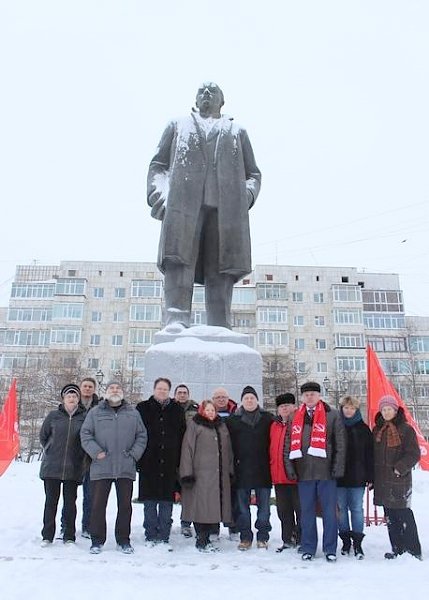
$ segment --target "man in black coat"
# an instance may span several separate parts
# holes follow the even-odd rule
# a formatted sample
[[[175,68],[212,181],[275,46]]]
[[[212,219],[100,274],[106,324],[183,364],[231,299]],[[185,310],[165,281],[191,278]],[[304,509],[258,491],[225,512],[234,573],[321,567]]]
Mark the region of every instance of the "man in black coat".
[[[186,428],[185,415],[182,407],[169,397],[171,382],[166,378],[158,378],[154,384],[153,395],[146,401],[140,402],[136,407],[140,414],[148,433],[148,442],[146,451],[138,463],[139,479],[139,500],[144,502],[144,524],[146,541],[151,545],[160,542],[168,544],[172,521],[172,511],[175,492],[178,491],[178,469],[180,462],[180,458],[182,439]]]
[[[258,508],[255,526],[257,530],[257,547],[266,549],[268,545],[269,533],[271,529],[270,520],[270,506],[271,484],[269,452],[270,434],[270,429],[273,418],[270,413],[260,410],[256,391],[250,386],[246,386],[243,390],[241,398],[241,405],[237,412],[226,420],[232,443],[234,458],[235,483],[237,504],[237,511],[236,526],[240,533],[240,543],[237,549],[245,551],[251,549],[253,538],[253,533],[251,527],[250,500],[252,488],[255,490],[256,502]]]

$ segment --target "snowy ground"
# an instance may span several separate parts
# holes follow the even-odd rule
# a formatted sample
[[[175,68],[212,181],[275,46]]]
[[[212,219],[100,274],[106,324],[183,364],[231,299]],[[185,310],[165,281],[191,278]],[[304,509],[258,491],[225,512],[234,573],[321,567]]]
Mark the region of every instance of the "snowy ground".
[[[76,547],[65,547],[59,540],[50,548],[40,549],[40,531],[44,498],[42,482],[38,478],[39,464],[14,463],[0,479],[0,587],[2,599],[64,600],[137,598],[179,600],[192,597],[201,599],[222,598],[252,599],[291,597],[316,600],[332,599],[363,600],[376,592],[379,599],[400,600],[427,593],[429,577],[429,473],[417,471],[414,477],[413,506],[426,560],[420,562],[407,555],[393,561],[386,561],[382,556],[389,547],[385,526],[367,528],[364,543],[366,557],[363,561],[339,556],[337,564],[327,564],[321,552],[313,563],[303,563],[294,549],[276,555],[275,548],[280,544],[279,525],[274,506],[272,512],[273,530],[268,551],[255,549],[241,554],[227,538],[227,530],[221,530],[220,553],[205,555],[195,550],[193,540],[185,540],[178,532],[180,506],[175,508],[171,541],[175,551],[169,552],[157,547],[153,549],[143,546],[142,505],[134,505],[132,536],[135,554],[128,557],[117,552],[112,534],[115,509],[113,489],[108,511],[108,540],[101,556],[89,555],[89,541],[78,537]]]

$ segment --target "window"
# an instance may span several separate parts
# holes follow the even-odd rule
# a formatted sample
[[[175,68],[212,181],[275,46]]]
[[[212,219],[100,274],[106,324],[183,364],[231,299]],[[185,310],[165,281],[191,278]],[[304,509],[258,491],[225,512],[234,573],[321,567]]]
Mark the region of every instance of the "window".
[[[296,315],[295,317],[294,315],[293,322],[294,326],[298,327],[303,326],[304,326],[304,316],[300,315]]]
[[[98,334],[92,334],[90,337],[90,345],[93,346],[100,346],[101,342],[101,336]]]
[[[9,308],[8,313],[8,321],[36,321],[43,322],[52,320],[52,308],[44,308]]]
[[[363,290],[362,294],[364,311],[371,312],[404,312],[402,293],[400,290],[385,291],[379,290]]]
[[[251,328],[256,327],[256,317],[255,313],[239,312],[232,312],[233,327],[242,328]]]
[[[325,362],[317,362],[316,367],[317,373],[327,373],[328,369],[327,368],[327,363]]]
[[[287,299],[287,288],[286,284],[274,283],[271,284],[265,283],[263,284],[257,284],[257,299],[264,300],[272,300]]]
[[[335,324],[362,324],[363,322],[362,310],[358,309],[336,309],[333,311],[334,319]]]
[[[113,335],[112,338],[112,346],[122,346],[123,344],[123,336],[121,335]]]
[[[375,351],[388,352],[406,352],[407,348],[406,339],[401,337],[368,337],[368,342]]]
[[[13,298],[51,298],[54,296],[55,284],[53,283],[35,283],[21,284],[12,283],[11,296]]]
[[[51,329],[51,335],[50,344],[76,345],[81,343],[81,329],[55,328]]]
[[[258,346],[272,346],[276,347],[288,345],[288,337],[287,332],[283,331],[258,331]]]
[[[265,274],[265,280],[268,281],[273,281],[273,275],[271,274]]]
[[[192,311],[191,314],[191,325],[203,325],[207,324],[207,318],[205,309],[200,311]]]
[[[101,322],[102,318],[102,313],[99,311],[92,311],[91,316],[92,323],[93,322]]]
[[[306,363],[300,361],[296,363],[296,372],[298,373],[302,373],[302,374],[306,372]]]
[[[292,292],[292,301],[296,303],[299,303],[303,302],[303,292]]]
[[[258,309],[258,321],[262,323],[287,323],[287,309],[284,307],[262,307]]]
[[[322,292],[317,292],[313,294],[313,299],[315,303],[323,303],[324,301],[324,296]]]
[[[126,289],[122,287],[120,287],[114,289],[114,297],[117,298],[125,298],[126,293]]]
[[[345,372],[346,371],[356,371],[358,372],[366,370],[365,359],[364,357],[354,357],[340,356],[336,358],[336,363],[337,371]]]
[[[69,269],[67,273],[68,276],[71,277],[75,277],[77,273],[77,271],[72,269]]]
[[[385,372],[387,375],[396,374],[406,374],[410,375],[412,372],[412,366],[410,360],[396,359],[381,359],[381,363]]]
[[[364,338],[363,334],[353,334],[337,333],[334,338],[335,342],[335,348],[361,348],[365,347]]]
[[[55,295],[85,295],[85,283],[86,283],[84,279],[76,279],[58,278],[55,287]]]
[[[404,315],[390,314],[364,313],[364,324],[366,328],[371,329],[398,329],[405,328],[405,319]]]
[[[417,374],[425,375],[429,375],[429,360],[420,360],[415,362],[415,369]]]
[[[333,300],[336,302],[362,302],[362,291],[360,286],[348,285],[335,285],[332,287],[333,295]]]
[[[199,286],[195,285],[193,289],[193,294],[192,303],[199,303],[204,304],[205,302],[205,287],[203,286]]]
[[[149,345],[152,343],[154,334],[156,333],[156,330],[148,329],[129,329],[129,343],[136,345]]]
[[[341,279],[342,283],[349,283],[349,277],[347,276],[342,276]]]
[[[120,359],[112,359],[110,363],[110,369],[113,371],[122,371],[122,363]]]
[[[162,293],[162,282],[159,280],[132,280],[131,285],[131,297],[141,297],[160,298]]]
[[[42,331],[38,330],[4,330],[0,332],[0,345],[9,346],[47,346],[49,343],[49,330]]]
[[[161,321],[161,309],[160,305],[142,304],[135,305],[131,305],[130,310],[130,321],[146,321],[157,322]]]
[[[410,336],[410,351],[417,353],[429,352],[429,336]]]
[[[314,322],[315,326],[320,327],[326,326],[325,325],[325,317],[323,316],[315,316],[314,318]]]
[[[103,298],[104,296],[104,288],[100,287],[97,287],[93,288],[93,297],[96,298]]]
[[[316,349],[319,350],[326,350],[327,346],[326,339],[316,339]]]
[[[305,339],[303,338],[296,338],[295,341],[294,346],[295,350],[304,350],[305,346]]]
[[[232,304],[255,304],[256,300],[256,288],[252,287],[243,288],[245,287],[234,287],[233,290],[232,300]]]
[[[97,358],[90,358],[88,359],[87,368],[89,369],[98,370],[99,368],[99,359]]]
[[[124,320],[124,312],[122,311],[117,311],[113,313],[113,322],[123,322]]]
[[[137,370],[144,370],[145,362],[145,354],[143,353],[129,353],[127,359],[127,366],[128,370],[132,371]]]
[[[83,318],[83,313],[84,303],[58,303],[53,306],[53,319],[71,319],[79,320]]]
[[[15,355],[5,353],[7,354],[0,355],[0,369],[7,369],[30,368],[40,369],[45,367],[46,360],[44,355],[28,354],[23,354]]]

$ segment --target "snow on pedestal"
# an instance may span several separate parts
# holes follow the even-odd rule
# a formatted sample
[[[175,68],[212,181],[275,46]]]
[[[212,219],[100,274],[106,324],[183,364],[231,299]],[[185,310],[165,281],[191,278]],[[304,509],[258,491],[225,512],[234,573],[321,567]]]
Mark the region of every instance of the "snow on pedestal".
[[[152,393],[153,383],[158,377],[167,377],[172,381],[173,387],[180,383],[185,383],[190,389],[192,399],[199,401],[211,397],[214,389],[221,386],[226,388],[232,399],[239,401],[243,387],[251,384],[257,392],[262,405],[262,359],[260,354],[249,346],[249,337],[221,327],[205,326],[195,326],[181,331],[174,331],[168,327],[155,335],[154,343],[147,351],[145,357],[145,387],[144,391],[146,399]]]

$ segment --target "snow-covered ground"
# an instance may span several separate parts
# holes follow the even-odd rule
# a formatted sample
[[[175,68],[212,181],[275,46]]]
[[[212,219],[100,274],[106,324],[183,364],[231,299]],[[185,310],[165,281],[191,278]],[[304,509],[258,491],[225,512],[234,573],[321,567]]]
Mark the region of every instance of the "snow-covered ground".
[[[146,548],[143,543],[142,517],[143,507],[138,504],[134,505],[132,535],[135,555],[127,556],[116,552],[113,533],[116,504],[112,490],[108,512],[108,540],[100,556],[89,555],[89,541],[78,537],[75,547],[66,547],[59,540],[50,548],[40,549],[40,532],[44,498],[42,481],[38,478],[39,464],[13,463],[0,480],[0,591],[2,599],[67,600],[142,598],[149,600],[216,599],[242,598],[247,600],[273,598],[363,600],[369,597],[392,600],[407,600],[419,594],[426,598],[429,581],[429,472],[416,471],[414,475],[413,507],[426,560],[421,562],[408,555],[393,561],[384,560],[383,555],[389,548],[386,528],[382,526],[367,528],[364,542],[365,560],[339,556],[337,564],[327,564],[321,552],[312,563],[303,563],[295,549],[276,554],[275,549],[280,543],[279,524],[274,506],[271,513],[273,529],[268,551],[255,549],[242,553],[227,538],[227,530],[221,529],[220,552],[208,555],[199,553],[194,547],[194,540],[185,540],[179,533],[179,507],[175,507],[171,541],[174,549],[171,553],[159,548]],[[81,499],[79,495],[77,523],[80,519]]]

